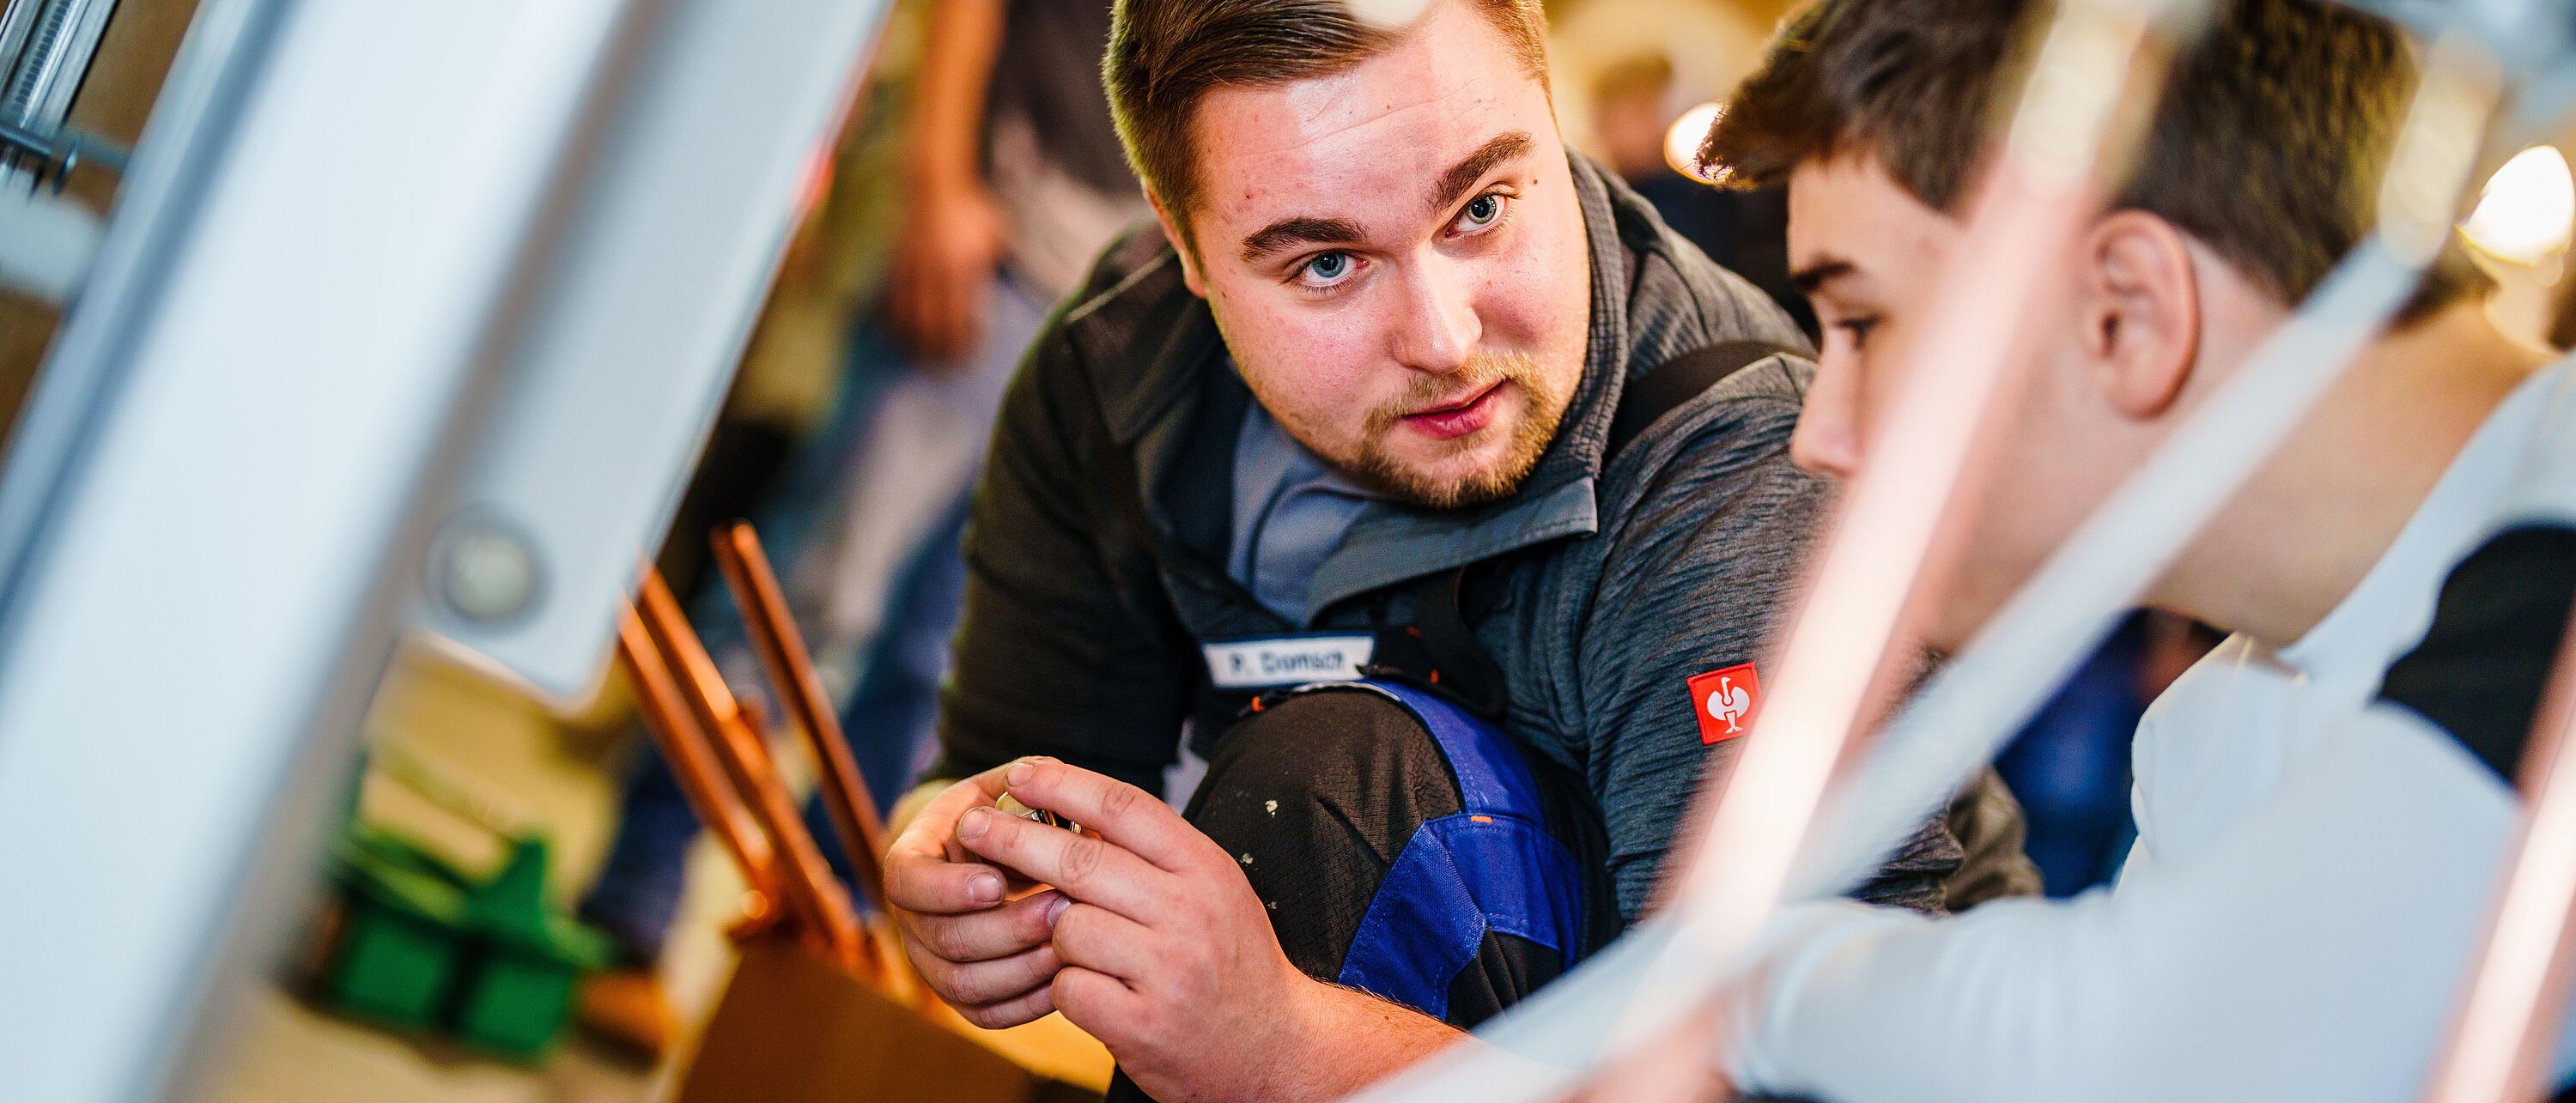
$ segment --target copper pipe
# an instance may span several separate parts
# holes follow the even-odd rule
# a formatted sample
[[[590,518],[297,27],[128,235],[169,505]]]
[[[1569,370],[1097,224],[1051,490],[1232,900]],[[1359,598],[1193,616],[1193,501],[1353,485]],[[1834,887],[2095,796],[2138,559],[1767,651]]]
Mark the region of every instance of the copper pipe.
[[[619,611],[617,650],[649,732],[701,822],[706,824],[734,859],[751,889],[766,899],[777,900],[779,875],[775,849],[742,804],[709,748],[705,734],[693,720],[669,671],[630,604]]]
[[[788,608],[775,574],[753,527],[738,521],[719,529],[712,541],[715,559],[735,600],[772,683],[795,725],[804,732],[817,760],[830,814],[870,905],[883,911],[883,818],[872,799]]]
[[[857,912],[793,805],[760,733],[752,728],[658,572],[647,567],[641,587],[641,617],[650,638],[682,676],[676,686],[700,725],[713,734],[715,752],[783,859],[780,882],[786,904],[836,960],[855,971],[874,958],[861,934]]]
[[[755,716],[746,715],[744,703],[736,699],[657,569],[648,565],[642,574],[638,592],[640,616],[651,639],[676,672],[684,699],[700,721],[711,731],[727,727],[746,727],[757,733],[762,729]]]
[[[926,985],[890,928],[882,923],[871,923],[868,916],[861,916],[861,936],[866,945],[865,956],[872,959],[878,980],[888,994],[907,1001],[917,1009],[927,1007],[924,1001],[932,998]],[[764,732],[771,729],[755,699],[741,698],[737,702],[745,723],[753,732]],[[883,921],[888,914],[880,908],[875,916]]]
[[[2528,811],[2483,946],[2459,1003],[2450,1037],[2426,1096],[2433,1103],[2513,1103],[2540,1098],[2568,997],[2571,954],[2576,948],[2576,817],[2576,699],[2576,629],[2570,629],[2524,758],[2521,789],[2528,799]]]

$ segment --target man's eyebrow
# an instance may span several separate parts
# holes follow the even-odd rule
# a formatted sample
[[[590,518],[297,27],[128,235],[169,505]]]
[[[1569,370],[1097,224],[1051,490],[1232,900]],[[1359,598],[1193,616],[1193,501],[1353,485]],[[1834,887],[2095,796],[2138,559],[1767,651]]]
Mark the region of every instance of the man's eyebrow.
[[[1244,238],[1241,257],[1248,263],[1301,244],[1351,244],[1365,240],[1365,233],[1359,225],[1347,219],[1332,218],[1295,217],[1278,221]]]
[[[1430,206],[1435,213],[1443,212],[1460,199],[1497,165],[1526,153],[1533,145],[1532,135],[1523,131],[1512,131],[1494,137],[1446,171],[1439,180]]]
[[[1824,284],[1837,278],[1852,274],[1856,269],[1850,261],[1829,257],[1801,268],[1792,273],[1792,282],[1801,293],[1811,295]]]
[[[1365,240],[1364,230],[1351,220],[1336,218],[1295,217],[1275,222],[1244,238],[1240,256],[1247,264],[1301,244],[1353,244]],[[1436,186],[1431,207],[1436,213],[1454,204],[1496,166],[1526,153],[1535,144],[1529,132],[1513,131],[1495,136],[1443,173]]]

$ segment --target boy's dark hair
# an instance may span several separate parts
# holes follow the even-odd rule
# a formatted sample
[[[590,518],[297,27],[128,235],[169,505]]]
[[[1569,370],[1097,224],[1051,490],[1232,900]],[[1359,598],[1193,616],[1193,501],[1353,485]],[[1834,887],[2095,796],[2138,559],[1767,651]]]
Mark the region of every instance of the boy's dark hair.
[[[2175,57],[2144,145],[2113,206],[2155,214],[2204,243],[2288,304],[2303,300],[2375,224],[2379,181],[2418,75],[2407,41],[2390,22],[2336,4],[2314,0],[2220,0],[2211,25]],[[1746,187],[1783,182],[1804,161],[1873,154],[1897,182],[1933,208],[1956,214],[1989,150],[2000,118],[1997,91],[2022,70],[2017,52],[2036,0],[1823,0],[1786,24],[1762,66],[1734,95],[1699,151],[1703,169]],[[2407,313],[2412,316],[2484,289],[2487,280],[2453,247],[2429,276]]]
[[[1409,28],[1373,24],[1354,15],[1347,0],[1117,0],[1103,69],[1113,117],[1135,171],[1185,233],[1198,184],[1190,130],[1196,107],[1213,90],[1231,86],[1284,84],[1338,73],[1396,44]],[[1540,0],[1468,0],[1502,33],[1526,71],[1543,84],[1547,80],[1546,25]]]

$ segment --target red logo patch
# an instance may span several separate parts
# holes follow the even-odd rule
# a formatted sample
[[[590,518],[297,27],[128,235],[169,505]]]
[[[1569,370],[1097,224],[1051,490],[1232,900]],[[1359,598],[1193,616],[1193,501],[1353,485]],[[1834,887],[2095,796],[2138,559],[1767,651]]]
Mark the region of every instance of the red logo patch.
[[[1755,664],[1745,663],[1691,677],[1688,681],[1704,746],[1711,745],[1740,736],[1750,731],[1761,706],[1762,692]]]

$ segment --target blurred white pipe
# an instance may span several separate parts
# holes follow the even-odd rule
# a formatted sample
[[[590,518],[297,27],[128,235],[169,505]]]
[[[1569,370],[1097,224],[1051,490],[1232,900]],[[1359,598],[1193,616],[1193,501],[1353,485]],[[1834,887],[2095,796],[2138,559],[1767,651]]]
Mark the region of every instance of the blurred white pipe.
[[[56,306],[67,302],[82,282],[99,247],[104,232],[102,220],[75,201],[46,192],[0,189],[0,287],[27,294]]]

